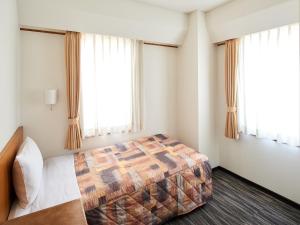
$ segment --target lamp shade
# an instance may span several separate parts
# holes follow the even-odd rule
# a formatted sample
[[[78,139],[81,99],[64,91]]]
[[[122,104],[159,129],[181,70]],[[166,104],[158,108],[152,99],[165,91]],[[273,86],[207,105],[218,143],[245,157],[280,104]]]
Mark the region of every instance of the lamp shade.
[[[48,89],[50,90],[46,90],[45,93],[45,104],[49,105],[53,105],[56,104],[57,100],[57,97],[58,93],[57,89]]]

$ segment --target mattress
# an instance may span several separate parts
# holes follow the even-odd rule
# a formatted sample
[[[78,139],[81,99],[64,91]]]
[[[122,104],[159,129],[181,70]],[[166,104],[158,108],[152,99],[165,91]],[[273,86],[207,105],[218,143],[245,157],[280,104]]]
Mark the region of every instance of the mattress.
[[[206,203],[212,197],[212,182],[210,165],[206,156],[165,135],[158,134],[150,137],[146,137],[124,143],[73,154],[51,158],[44,161],[43,178],[40,190],[36,199],[29,207],[22,209],[15,201],[10,212],[9,219],[21,216],[73,200],[81,198],[89,225],[112,224],[160,224],[169,219],[178,215],[185,214]]]
[[[86,213],[86,217],[89,225],[109,224],[160,224],[175,216],[185,214],[206,203],[212,197],[212,179],[211,168],[207,157],[186,146],[178,141],[161,134],[152,136],[146,137],[120,144],[91,150],[74,154],[75,168],[77,181],[81,195],[82,202]]]
[[[21,216],[38,211],[44,209],[80,198],[80,194],[75,173],[74,164],[74,158],[73,154],[51,158],[44,160],[43,177],[40,189],[36,199],[31,205],[24,209],[19,206],[16,200],[13,204],[8,219],[12,219]]]

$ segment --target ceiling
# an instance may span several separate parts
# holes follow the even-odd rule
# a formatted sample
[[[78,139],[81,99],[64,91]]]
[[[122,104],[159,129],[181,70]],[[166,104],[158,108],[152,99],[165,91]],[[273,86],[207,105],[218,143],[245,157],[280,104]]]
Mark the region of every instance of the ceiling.
[[[213,9],[221,5],[230,1],[232,0],[135,0],[141,2],[142,2],[153,5],[172,10],[175,10],[181,12],[190,12],[198,9],[205,12]]]

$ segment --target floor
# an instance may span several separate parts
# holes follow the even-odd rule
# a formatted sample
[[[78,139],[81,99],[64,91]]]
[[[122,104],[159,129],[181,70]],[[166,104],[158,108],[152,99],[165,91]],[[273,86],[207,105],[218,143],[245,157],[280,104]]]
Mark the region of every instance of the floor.
[[[233,176],[221,170],[217,169],[213,174],[214,195],[212,200],[203,207],[195,210],[188,214],[172,220],[165,225],[300,225],[300,210],[279,200],[249,184],[244,182]]]

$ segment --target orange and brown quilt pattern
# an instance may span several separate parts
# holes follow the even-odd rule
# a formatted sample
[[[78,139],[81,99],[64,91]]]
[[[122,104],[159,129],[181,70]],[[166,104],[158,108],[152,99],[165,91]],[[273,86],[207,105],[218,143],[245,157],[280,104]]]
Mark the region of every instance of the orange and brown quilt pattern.
[[[212,185],[211,168],[206,156],[165,135],[159,134],[150,137],[146,137],[120,144],[91,150],[74,154],[75,168],[77,179],[81,194],[82,201],[86,213],[86,217],[89,225],[109,225],[124,224],[128,225],[149,224],[160,224],[175,216],[187,213],[204,204],[212,197]]]

